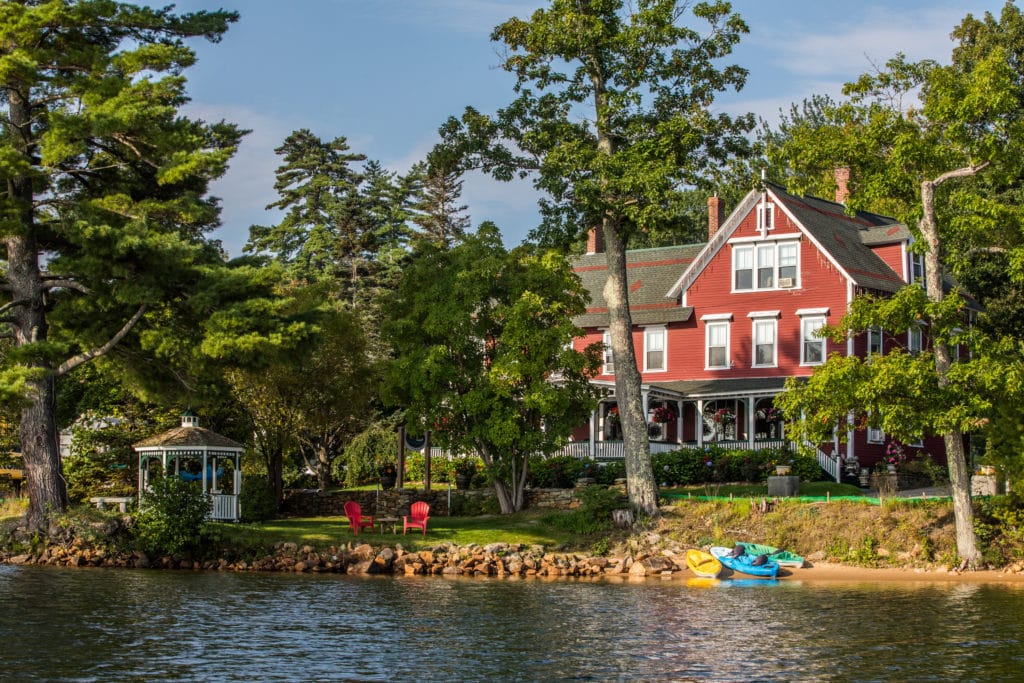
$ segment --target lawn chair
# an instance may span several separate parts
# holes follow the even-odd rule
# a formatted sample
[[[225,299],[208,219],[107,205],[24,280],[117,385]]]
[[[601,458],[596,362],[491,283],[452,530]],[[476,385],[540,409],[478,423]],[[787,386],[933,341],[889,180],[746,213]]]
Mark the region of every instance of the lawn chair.
[[[419,501],[412,504],[410,511],[410,515],[403,516],[403,535],[405,535],[408,528],[420,528],[425,536],[429,514],[429,504],[423,501]]]
[[[354,535],[359,535],[362,528],[369,528],[372,530],[374,526],[374,521],[372,516],[366,516],[362,515],[360,505],[353,501],[347,501],[344,506],[344,511]]]

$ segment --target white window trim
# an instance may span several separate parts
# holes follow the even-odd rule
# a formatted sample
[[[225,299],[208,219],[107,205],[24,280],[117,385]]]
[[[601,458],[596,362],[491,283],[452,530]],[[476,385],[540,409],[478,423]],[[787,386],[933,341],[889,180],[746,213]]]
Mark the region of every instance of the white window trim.
[[[797,289],[801,287],[802,280],[800,276],[801,270],[801,253],[798,246],[796,250],[796,276],[792,287],[779,287],[780,270],[779,259],[779,245],[800,241],[796,239],[787,239],[788,236],[773,235],[768,241],[759,237],[753,238],[738,238],[728,242],[732,246],[730,284],[732,293],[760,292]],[[757,247],[771,245],[774,249],[772,287],[757,288],[758,278]],[[739,249],[751,249],[751,287],[747,289],[736,289],[737,255]],[[794,238],[799,236],[794,234]]]
[[[798,316],[828,316],[831,310],[827,307],[822,307],[818,308],[811,308],[799,309],[794,313]]]
[[[923,329],[920,327],[915,328],[909,328],[907,332],[907,349],[908,353],[921,353],[924,349]],[[917,335],[917,349],[914,348],[914,336]]]
[[[761,318],[774,318],[778,319],[781,315],[781,310],[767,310],[765,311],[753,311],[748,313],[747,317],[752,319]]]
[[[727,317],[717,316],[706,316],[701,319],[709,321],[705,326],[705,370],[710,371],[717,371],[728,370],[732,367],[731,358],[731,327],[732,315],[728,313]],[[722,325],[725,329],[725,364],[720,366],[712,366],[710,363],[710,333],[711,329]]]
[[[774,230],[775,224],[775,218],[774,213],[775,206],[773,202],[764,200],[757,205],[757,229],[763,233]],[[768,224],[766,227],[764,219],[766,215],[768,218]]]
[[[878,428],[868,427],[866,431],[866,438],[868,443],[877,444],[885,443],[885,434],[883,430]]]
[[[733,313],[721,313],[719,314],[706,314],[701,316],[700,320],[704,322],[711,322],[724,321],[731,322],[733,319]]]
[[[808,340],[806,326],[812,322],[820,322],[822,327],[827,324],[825,315],[806,315],[801,316],[800,331],[800,366],[819,366],[824,364],[827,352],[827,340],[822,337],[814,337],[813,341],[820,342],[822,351],[820,361],[808,361],[805,352]]]
[[[769,314],[756,316],[752,313],[747,315],[752,319],[751,336],[751,368],[766,368],[778,366],[778,348],[779,344],[778,329],[778,316],[770,314],[778,312],[762,312]],[[772,349],[773,355],[771,362],[767,364],[757,364],[757,338],[756,331],[759,323],[767,322],[772,325],[773,337]]]
[[[872,351],[872,340],[873,336],[877,335],[879,339],[878,350],[878,355],[884,355],[884,331],[882,328],[875,326],[869,326],[866,332],[866,345],[865,354],[867,358],[874,354]]]
[[[614,362],[611,347],[610,330],[604,330],[602,339],[603,343],[602,362],[602,374],[607,375],[614,375]]]
[[[666,326],[662,325],[644,327],[644,372],[667,372],[668,368],[667,359],[667,344],[668,338]],[[662,367],[658,368],[649,368],[648,363],[649,339],[648,335],[653,332],[659,332],[661,336]]]

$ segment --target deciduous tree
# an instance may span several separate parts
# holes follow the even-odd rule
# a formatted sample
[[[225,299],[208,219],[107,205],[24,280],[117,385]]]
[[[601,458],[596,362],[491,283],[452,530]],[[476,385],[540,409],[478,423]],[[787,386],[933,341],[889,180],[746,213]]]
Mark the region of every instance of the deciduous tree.
[[[504,514],[523,508],[529,456],[550,454],[591,411],[597,401],[588,380],[600,362],[595,348],[581,354],[571,348],[570,341],[583,333],[572,324],[572,317],[585,311],[585,293],[565,258],[553,252],[522,247],[506,252],[494,224],[482,224],[477,233],[450,249],[427,242],[408,268],[391,307],[393,318],[385,327],[385,336],[394,346],[396,357],[388,371],[384,398],[391,404],[402,406],[413,429],[421,433],[431,429],[432,442],[458,452],[477,452],[486,464]]]
[[[752,117],[735,118],[709,111],[717,93],[743,85],[747,71],[735,66],[718,66],[748,28],[727,2],[688,3],[675,0],[554,0],[527,19],[513,18],[498,26],[491,36],[508,50],[501,66],[516,76],[515,100],[491,117],[468,107],[460,119],[450,119],[441,130],[447,149],[461,154],[466,166],[480,168],[503,180],[532,175],[535,186],[546,194],[540,205],[543,219],[538,234],[546,244],[578,244],[589,229],[602,230],[609,271],[605,294],[609,309],[611,345],[616,369],[616,393],[621,412],[630,502],[651,516],[658,513],[656,484],[651,467],[646,420],[642,408],[641,381],[632,340],[625,252],[635,232],[666,224],[678,210],[672,200],[684,186],[702,183],[723,161],[747,146],[744,133],[753,127]],[[699,30],[682,25],[687,9],[702,26]]]

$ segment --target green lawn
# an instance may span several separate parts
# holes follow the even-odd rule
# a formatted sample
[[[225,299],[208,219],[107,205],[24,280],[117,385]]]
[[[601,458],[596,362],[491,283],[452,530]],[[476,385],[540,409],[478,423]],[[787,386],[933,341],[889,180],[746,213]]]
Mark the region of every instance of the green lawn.
[[[747,497],[758,497],[767,496],[767,484],[754,484],[725,484],[719,485],[711,484],[680,487],[664,488],[659,491],[659,495],[669,499],[676,498],[684,498],[688,496]],[[828,481],[800,482],[798,495],[812,497],[861,496],[864,492],[856,486]]]
[[[343,545],[367,542],[373,545],[401,543],[404,548],[413,551],[449,542],[462,546],[472,544],[484,544],[500,542],[544,545],[550,548],[581,540],[577,536],[544,523],[543,518],[551,512],[526,511],[511,515],[490,515],[470,517],[430,517],[426,537],[418,530],[410,530],[407,535],[403,535],[400,521],[397,535],[392,534],[392,525],[386,525],[384,532],[364,530],[358,537],[352,533],[345,517],[279,519],[257,524],[236,524],[218,523],[214,525],[226,542],[236,542],[241,545],[271,547],[276,543],[286,541],[316,546]]]

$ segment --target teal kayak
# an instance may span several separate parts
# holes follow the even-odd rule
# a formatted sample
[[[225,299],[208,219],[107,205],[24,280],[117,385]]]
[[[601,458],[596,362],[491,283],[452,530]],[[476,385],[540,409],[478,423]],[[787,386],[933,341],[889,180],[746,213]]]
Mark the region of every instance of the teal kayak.
[[[777,562],[781,566],[787,567],[802,568],[804,565],[804,558],[789,551],[779,549],[768,545],[742,542],[736,544],[743,546],[747,554],[756,556],[762,554],[767,555],[769,560]]]
[[[723,565],[733,571],[750,575],[773,578],[777,577],[779,566],[777,562],[765,560],[762,564],[755,564],[757,556],[744,553],[738,556],[733,556],[733,549],[724,547],[711,547],[710,551]]]

